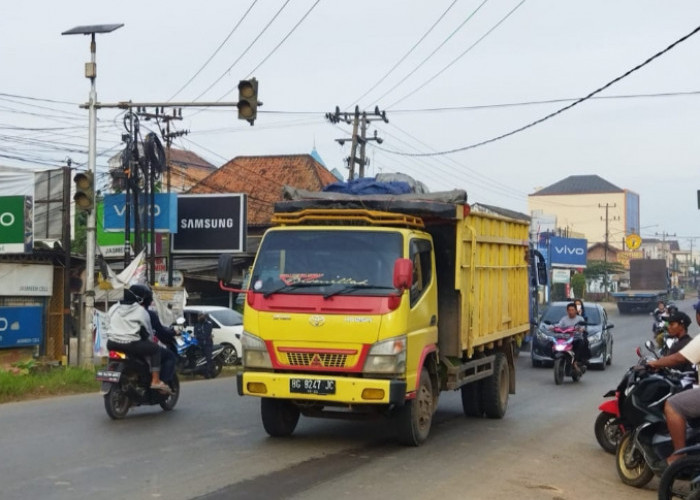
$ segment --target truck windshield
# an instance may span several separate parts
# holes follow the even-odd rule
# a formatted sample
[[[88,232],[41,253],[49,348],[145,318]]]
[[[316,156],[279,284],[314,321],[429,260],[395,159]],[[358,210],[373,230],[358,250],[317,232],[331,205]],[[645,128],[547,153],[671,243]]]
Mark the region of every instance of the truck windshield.
[[[268,296],[275,293],[298,294],[320,293],[329,297],[338,294],[386,295],[393,292],[393,269],[395,260],[402,256],[402,236],[399,232],[319,230],[296,230],[292,231],[269,231],[262,241],[250,281],[252,289]]]

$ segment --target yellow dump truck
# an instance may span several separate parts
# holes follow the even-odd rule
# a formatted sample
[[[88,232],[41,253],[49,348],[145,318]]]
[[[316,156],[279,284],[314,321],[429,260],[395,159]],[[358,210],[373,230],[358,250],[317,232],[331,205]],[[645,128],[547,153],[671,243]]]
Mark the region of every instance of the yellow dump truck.
[[[529,308],[531,269],[538,269],[529,257],[528,221],[498,214],[470,212],[464,191],[426,195],[373,196],[291,200],[276,204],[272,227],[263,235],[251,273],[245,300],[242,369],[237,378],[239,395],[260,397],[262,424],[270,436],[290,436],[301,416],[345,418],[379,416],[395,419],[399,442],[416,447],[427,438],[440,391],[460,389],[465,415],[500,418],[505,414],[509,395],[515,392],[515,362],[518,347],[530,329]],[[541,265],[538,279],[546,279]]]

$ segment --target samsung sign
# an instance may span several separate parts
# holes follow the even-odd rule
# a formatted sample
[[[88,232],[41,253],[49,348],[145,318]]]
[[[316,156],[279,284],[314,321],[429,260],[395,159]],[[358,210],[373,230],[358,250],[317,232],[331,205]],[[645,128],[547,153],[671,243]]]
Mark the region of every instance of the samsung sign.
[[[173,235],[172,253],[208,253],[217,254],[225,252],[244,252],[246,247],[247,219],[247,198],[245,194],[210,194],[206,195],[179,195],[177,201],[177,234]]]
[[[585,267],[587,260],[587,239],[569,238],[551,237],[549,243],[549,253],[551,266]]]

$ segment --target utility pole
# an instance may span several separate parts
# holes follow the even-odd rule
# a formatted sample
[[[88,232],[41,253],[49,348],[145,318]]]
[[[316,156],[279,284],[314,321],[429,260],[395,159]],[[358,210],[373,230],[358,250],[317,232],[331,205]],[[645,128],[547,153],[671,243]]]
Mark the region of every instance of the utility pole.
[[[380,112],[378,106],[369,116],[365,110],[361,114],[357,105],[353,113],[341,113],[339,107],[336,105],[335,113],[326,113],[326,118],[332,123],[338,123],[342,120],[348,124],[353,123],[353,132],[351,138],[347,138],[335,139],[342,146],[347,141],[351,141],[351,150],[350,155],[347,159],[349,171],[348,179],[352,181],[355,177],[355,164],[358,165],[359,178],[363,178],[365,174],[365,167],[370,163],[366,156],[366,143],[369,141],[375,141],[379,144],[383,143],[383,139],[379,138],[375,129],[374,137],[366,137],[368,123],[372,121],[381,120],[388,124],[385,111]],[[360,158],[357,157],[357,147],[359,143],[360,149]],[[358,136],[358,127],[361,133]]]
[[[165,107],[156,107],[153,113],[147,112],[145,107],[142,108],[137,108],[137,114],[142,117],[147,121],[152,119],[156,120],[162,137],[166,144],[165,155],[166,183],[167,194],[171,193],[171,174],[170,165],[171,143],[174,138],[188,134],[189,130],[171,132],[170,127],[171,120],[182,120],[182,108],[173,108],[171,114],[165,114]],[[154,224],[152,219],[151,230],[151,238],[152,252],[151,252],[149,281],[153,284],[155,283],[155,237]],[[171,244],[172,234],[169,232],[166,253],[168,280],[168,286],[172,286],[173,274],[173,266],[171,250]],[[151,220],[154,216],[154,207],[152,202],[151,211]],[[165,122],[165,131],[161,125],[161,122]]]
[[[668,259],[666,243],[666,238],[670,236],[671,237],[676,237],[676,234],[670,234],[665,231],[662,231],[662,233],[655,233],[656,236],[661,236],[662,238],[662,243],[661,247],[662,257],[667,263],[668,265]]]
[[[609,208],[616,208],[616,204],[611,205],[607,203],[603,205],[599,203],[599,208],[605,208],[605,218],[601,217],[601,220],[605,220],[605,235],[604,258],[604,290],[606,299],[608,295],[608,256],[609,234]],[[619,217],[613,217],[613,220],[619,220]]]

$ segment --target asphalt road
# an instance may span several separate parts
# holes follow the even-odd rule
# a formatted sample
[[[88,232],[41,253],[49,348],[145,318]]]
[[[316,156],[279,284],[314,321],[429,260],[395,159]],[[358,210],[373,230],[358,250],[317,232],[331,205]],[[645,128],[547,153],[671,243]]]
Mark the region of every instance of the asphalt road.
[[[614,457],[602,451],[595,440],[592,427],[604,392],[616,386],[627,367],[636,362],[635,348],[651,337],[651,318],[644,315],[619,316],[613,307],[609,307],[615,340],[613,365],[604,371],[588,371],[581,382],[555,385],[551,369],[531,368],[528,352],[523,351],[518,361],[517,394],[511,397],[506,418],[499,420],[464,418],[458,392],[443,393],[428,442],[419,448],[398,447],[390,421],[356,422],[302,418],[294,435],[287,439],[269,439],[260,423],[258,399],[238,397],[233,377],[183,383],[181,398],[175,410],[166,414],[157,407],[136,408],[123,422],[108,419],[99,394],[72,396],[0,405],[0,498],[4,499],[232,499],[287,498],[310,499],[347,498],[382,499],[393,498],[420,499],[432,497],[548,499],[610,498],[643,500],[656,498],[656,479],[642,491],[623,485],[616,475]],[[692,313],[692,300],[677,302],[682,310]]]

